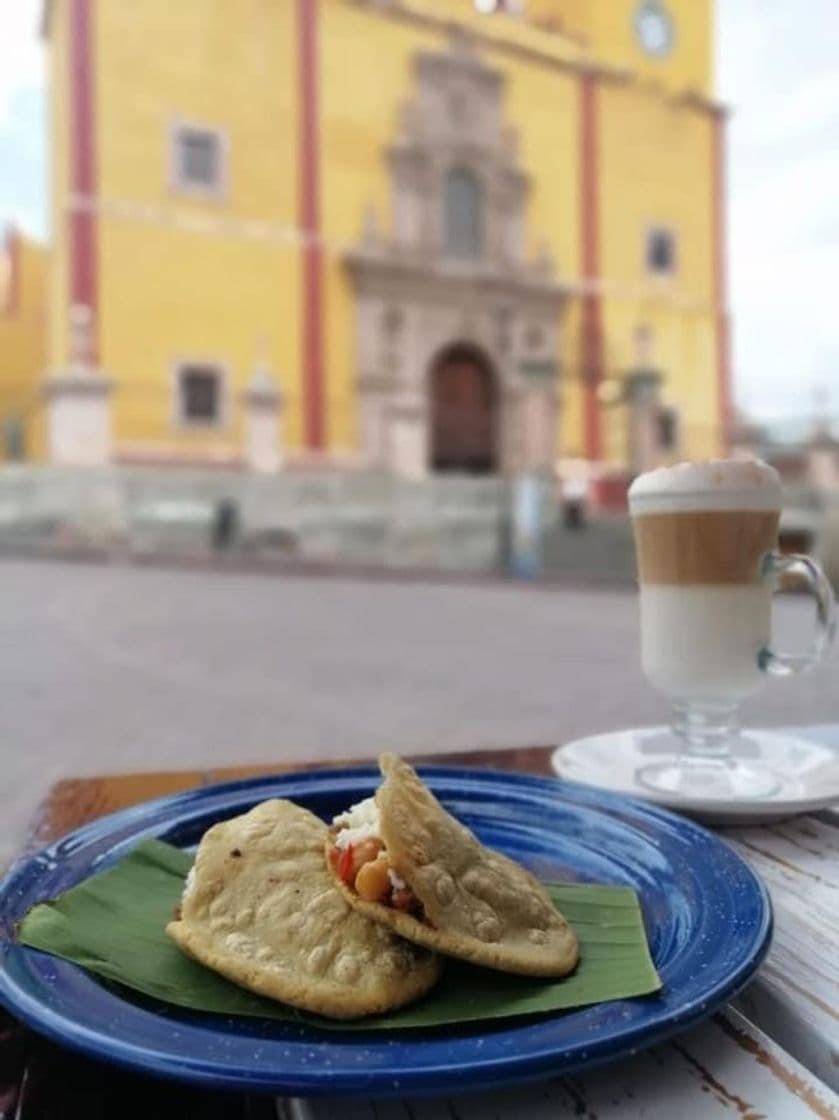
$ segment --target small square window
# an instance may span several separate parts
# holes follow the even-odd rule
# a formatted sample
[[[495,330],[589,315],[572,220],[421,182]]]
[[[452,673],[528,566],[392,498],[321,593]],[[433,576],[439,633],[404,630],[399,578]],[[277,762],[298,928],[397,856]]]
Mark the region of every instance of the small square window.
[[[676,240],[673,231],[658,227],[648,230],[646,242],[646,268],[651,273],[661,275],[673,274],[676,270]]]
[[[177,375],[177,415],[181,424],[189,426],[219,426],[223,420],[223,373],[218,367],[200,364],[186,364],[178,368]]]
[[[221,193],[225,179],[223,138],[219,132],[209,128],[187,125],[178,125],[173,131],[172,139],[173,149],[173,173],[174,185],[181,189],[210,193]]]

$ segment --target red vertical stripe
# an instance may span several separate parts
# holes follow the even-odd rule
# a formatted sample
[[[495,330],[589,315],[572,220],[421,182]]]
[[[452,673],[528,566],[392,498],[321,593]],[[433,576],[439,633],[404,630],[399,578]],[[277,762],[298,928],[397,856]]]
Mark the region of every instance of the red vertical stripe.
[[[299,117],[298,122],[299,205],[298,219],[304,242],[302,250],[302,313],[301,336],[303,375],[304,438],[306,447],[311,450],[322,450],[325,444],[324,391],[324,347],[322,313],[322,253],[320,241],[320,189],[318,103],[318,0],[297,0]]]
[[[713,241],[714,299],[716,311],[716,353],[718,404],[718,413],[723,450],[727,449],[733,416],[730,363],[730,325],[728,305],[727,267],[726,176],[726,117],[718,112],[713,119],[712,132],[713,221],[714,231]]]
[[[69,222],[70,268],[69,273],[69,303],[86,305],[91,311],[90,357],[96,359],[98,348],[96,344],[98,287],[97,266],[97,236],[95,206],[97,188],[96,175],[95,98],[93,64],[93,0],[70,0],[70,192],[74,197]]]
[[[592,74],[584,73],[581,78],[580,101],[580,216],[582,273],[585,289],[582,300],[581,344],[581,366],[584,400],[584,443],[586,457],[591,460],[601,459],[602,451],[598,387],[603,374],[603,344],[601,302],[596,286],[600,275],[599,248],[599,216],[597,130],[597,82]]]

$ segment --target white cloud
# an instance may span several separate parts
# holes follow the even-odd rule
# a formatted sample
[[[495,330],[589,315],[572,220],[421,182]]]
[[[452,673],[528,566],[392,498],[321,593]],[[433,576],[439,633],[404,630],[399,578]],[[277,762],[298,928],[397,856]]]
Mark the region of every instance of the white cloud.
[[[7,125],[13,112],[17,94],[23,89],[40,89],[44,80],[44,49],[38,33],[43,0],[6,0],[0,19],[0,126]]]
[[[7,221],[11,221],[29,233],[42,238],[46,232],[46,144],[44,110],[45,59],[43,45],[38,34],[42,0],[0,0],[2,7],[0,14],[0,228]]]
[[[773,112],[762,114],[766,137],[775,138],[780,134],[791,139],[797,136],[818,133],[826,126],[832,130],[839,126],[839,69],[805,78],[800,86]]]
[[[827,389],[835,409],[839,403],[839,319],[833,306],[839,283],[839,71],[835,59],[835,0],[809,0],[804,6],[783,0],[719,0],[717,52],[720,94],[733,108],[729,144],[729,255],[731,302],[734,319],[734,363],[736,396],[746,410],[763,417],[805,418],[815,413],[817,391]]]

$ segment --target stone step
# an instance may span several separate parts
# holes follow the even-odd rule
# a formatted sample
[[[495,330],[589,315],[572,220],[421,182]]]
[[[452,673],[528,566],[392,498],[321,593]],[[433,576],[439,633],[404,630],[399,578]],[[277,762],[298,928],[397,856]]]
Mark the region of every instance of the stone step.
[[[635,579],[634,545],[629,519],[608,519],[590,521],[581,529],[571,529],[558,525],[549,531],[544,541],[543,556],[545,574],[594,578],[607,578],[629,583]]]

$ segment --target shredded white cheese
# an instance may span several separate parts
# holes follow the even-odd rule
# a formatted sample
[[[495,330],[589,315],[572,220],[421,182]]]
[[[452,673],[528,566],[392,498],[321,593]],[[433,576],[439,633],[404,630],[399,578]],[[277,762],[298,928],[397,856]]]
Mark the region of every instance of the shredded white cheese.
[[[336,835],[335,844],[339,850],[343,850],[350,844],[355,845],[367,839],[378,839],[380,827],[378,809],[372,796],[352,806],[347,811],[336,816],[333,821],[333,825],[338,826],[339,830]]]
[[[388,875],[392,890],[402,890],[406,888],[407,884],[392,868],[389,868]]]

